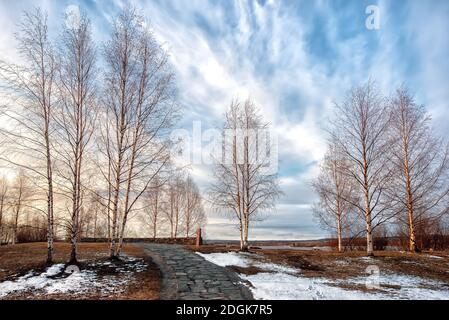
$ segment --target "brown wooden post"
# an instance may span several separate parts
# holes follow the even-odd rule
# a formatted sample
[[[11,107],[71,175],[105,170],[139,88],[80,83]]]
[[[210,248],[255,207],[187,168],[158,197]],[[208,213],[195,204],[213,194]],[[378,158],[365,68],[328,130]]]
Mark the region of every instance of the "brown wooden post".
[[[200,247],[202,244],[201,228],[198,228],[196,234],[196,247]]]

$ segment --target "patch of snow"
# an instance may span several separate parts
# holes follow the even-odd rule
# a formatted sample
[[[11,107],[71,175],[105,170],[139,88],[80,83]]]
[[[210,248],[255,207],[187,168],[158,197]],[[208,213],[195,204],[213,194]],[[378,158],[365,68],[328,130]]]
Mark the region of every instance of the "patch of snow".
[[[52,281],[45,289],[48,294],[63,293],[73,292],[74,293],[81,293],[87,291],[91,285],[96,279],[95,273],[84,270],[82,271],[73,273],[68,277]]]
[[[346,290],[338,287],[327,285],[324,280],[316,278],[309,278],[291,275],[283,273],[260,273],[253,275],[240,275],[241,278],[250,282],[255,287],[251,289],[255,299],[268,300],[345,300],[368,299],[374,299],[378,297],[367,295],[362,292]]]
[[[445,282],[437,281],[409,275],[392,273],[380,274],[378,280],[380,286],[380,290],[389,294],[396,299],[405,299],[434,300],[449,300],[449,287]],[[360,277],[356,278],[347,279],[343,282],[353,284],[365,284],[368,277]],[[370,284],[373,279],[371,275],[370,280]],[[382,298],[389,298],[387,296]]]
[[[133,276],[134,272],[141,272],[147,270],[147,265],[143,259],[128,258],[124,258],[124,262],[133,262],[132,265],[116,268],[117,272],[119,272],[119,276],[111,275],[107,275],[100,278],[97,276],[96,271],[87,269],[79,272],[75,272],[65,277],[55,277],[62,273],[64,269],[64,264],[57,264],[50,267],[40,274],[32,270],[23,276],[11,281],[0,282],[0,299],[11,294],[23,291],[40,290],[40,292],[33,292],[33,294],[39,294],[43,293],[50,294],[62,293],[81,294],[93,289],[98,289],[100,293],[107,294],[112,292],[116,293],[121,292],[126,289],[126,284],[133,280]],[[89,267],[106,266],[111,268],[114,267],[108,260],[103,262],[96,262],[89,264]]]
[[[359,260],[366,261],[372,261],[373,259],[373,258],[369,256],[366,256],[358,258]]]
[[[204,258],[208,261],[213,263],[224,267],[229,266],[234,266],[246,268],[253,266],[263,270],[275,272],[292,273],[294,274],[298,272],[298,270],[284,265],[275,264],[273,263],[261,262],[256,259],[261,257],[255,254],[247,253],[230,252],[226,253],[218,253],[204,254],[197,252],[196,253]]]
[[[14,281],[5,281],[0,283],[0,297],[3,297],[9,294],[16,292],[30,290],[37,290],[44,289],[45,292],[50,294],[55,293],[77,292],[84,291],[83,289],[89,285],[94,280],[95,275],[88,271],[83,271],[71,274],[70,276],[64,278],[54,279],[50,278],[59,274],[63,271],[64,265],[62,264],[57,264],[50,267],[44,272],[36,276],[33,271],[30,272]]]
[[[308,300],[312,299],[335,300],[348,300],[359,299],[366,300],[375,299],[379,300],[398,299],[440,299],[449,300],[449,287],[446,283],[414,276],[390,273],[386,274],[380,273],[379,278],[375,278],[371,275],[340,280],[306,277],[298,274],[298,270],[287,266],[271,263],[260,262],[260,256],[232,252],[228,253],[198,254],[213,263],[223,266],[238,265],[243,267],[254,266],[261,268],[265,271],[252,275],[238,274],[242,279],[252,283],[250,289],[256,299],[271,299]],[[355,289],[344,288],[343,286],[354,286],[375,285],[377,281],[381,285],[375,290],[362,291]],[[358,259],[370,261],[369,256]]]
[[[341,265],[344,266],[349,264],[349,261],[345,260],[336,260],[333,262],[337,265]]]
[[[412,264],[419,265],[420,263],[416,261],[407,260],[403,260],[402,262],[401,260],[401,263],[406,264]]]
[[[439,256],[431,255],[427,255],[428,258],[435,259],[443,259],[443,257]]]
[[[296,274],[298,271],[298,269],[293,268],[283,265],[276,264],[272,263],[255,263],[254,266],[267,271],[279,272],[283,273],[292,274]]]
[[[197,252],[196,253],[208,261],[223,267],[230,266],[245,267],[249,267],[248,255],[246,254],[233,252],[223,253],[218,253],[204,254]]]
[[[41,276],[45,276],[49,277],[54,276],[62,272],[64,268],[64,265],[62,264],[55,264],[48,268],[47,268],[46,272],[41,274]]]
[[[33,271],[28,272],[27,274],[21,277],[14,281],[5,281],[0,283],[0,298],[14,292],[27,290],[34,289],[42,289],[47,286],[53,281],[50,277],[60,273],[64,265],[60,264],[57,264],[50,267],[44,272],[39,275],[35,275]]]

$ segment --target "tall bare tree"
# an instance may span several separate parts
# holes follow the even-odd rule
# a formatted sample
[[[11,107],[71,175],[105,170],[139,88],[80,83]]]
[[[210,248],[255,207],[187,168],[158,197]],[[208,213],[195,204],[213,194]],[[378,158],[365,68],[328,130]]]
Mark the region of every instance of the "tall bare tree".
[[[3,236],[4,219],[8,206],[8,182],[5,177],[0,177],[0,243],[2,242]]]
[[[35,179],[40,182],[40,186],[46,195],[47,239],[47,263],[51,263],[53,259],[54,223],[53,161],[52,146],[52,116],[55,98],[54,87],[57,65],[49,38],[48,33],[47,17],[39,8],[31,12],[25,12],[22,20],[19,25],[20,30],[16,36],[19,45],[18,49],[24,61],[22,65],[16,65],[0,60],[0,77],[4,80],[2,87],[7,105],[2,109],[2,113],[9,121],[11,127],[0,129],[4,140],[3,147],[8,148],[8,153],[2,153],[1,160],[20,167],[35,175]]]
[[[153,239],[157,238],[157,233],[160,227],[162,207],[163,201],[163,186],[164,181],[157,176],[152,182],[150,187],[145,196],[144,200],[146,204],[144,211],[144,221],[150,228]]]
[[[85,14],[82,14],[78,22],[70,25],[66,23],[61,36],[60,61],[61,59],[58,81],[61,97],[59,110],[55,116],[60,144],[56,149],[61,163],[58,173],[62,178],[61,188],[68,196],[71,205],[70,210],[70,221],[69,225],[71,250],[69,263],[77,263],[77,241],[80,231],[79,223],[82,204],[83,175],[85,162],[85,152],[93,133],[96,110],[96,72],[95,65],[96,57],[94,45],[92,39],[90,22]]]
[[[30,196],[29,191],[26,184],[26,178],[23,172],[20,172],[18,176],[17,176],[13,185],[12,191],[13,191],[11,207],[13,216],[12,217],[11,230],[12,228],[12,243],[13,245],[17,243],[17,238],[19,226],[19,222],[24,209],[26,206],[26,202]]]
[[[250,225],[251,221],[257,218],[258,214],[272,209],[281,193],[279,188],[276,174],[263,171],[268,164],[261,149],[268,153],[276,151],[269,148],[263,130],[269,126],[263,122],[258,109],[249,99],[243,103],[233,101],[229,110],[225,115],[226,119],[223,135],[223,144],[224,156],[220,159],[216,159],[216,168],[214,172],[215,181],[210,187],[210,196],[211,202],[216,209],[232,213],[232,217],[237,219],[240,233],[240,246],[242,251],[247,251]]]
[[[392,151],[391,159],[395,166],[395,179],[389,191],[392,205],[401,213],[398,218],[408,227],[409,250],[414,252],[419,250],[416,237],[416,229],[428,222],[437,223],[443,214],[448,212],[449,206],[448,198],[449,190],[448,182],[449,151],[443,140],[435,137],[430,126],[430,117],[426,112],[424,107],[416,104],[413,98],[405,88],[400,88],[391,101],[392,115],[391,124],[392,142],[390,146]]]
[[[184,192],[185,188],[183,173],[177,170],[173,171],[168,180],[166,190],[165,188],[166,200],[166,204],[163,208],[166,218],[169,223],[170,227],[170,237],[174,239],[178,237],[181,225],[182,214],[184,206],[185,194]]]
[[[148,188],[153,178],[162,171],[169,160],[167,133],[176,117],[176,107],[174,103],[173,74],[169,67],[166,53],[158,44],[140,15],[132,8],[126,8],[114,22],[112,37],[105,47],[106,71],[105,113],[109,123],[104,128],[102,137],[106,157],[109,161],[111,171],[104,174],[111,188],[111,258],[116,258],[120,253],[128,219],[136,204]]]
[[[388,185],[391,181],[392,171],[387,154],[389,150],[387,135],[389,126],[390,114],[385,100],[377,91],[373,83],[369,82],[352,90],[342,104],[336,104],[336,113],[330,134],[332,138],[348,160],[349,164],[344,170],[344,174],[353,180],[363,201],[359,202],[351,202],[364,218],[366,227],[367,255],[373,255],[373,229],[379,225],[391,219],[390,212],[384,196]]]
[[[195,230],[205,224],[206,218],[202,201],[202,198],[198,187],[190,175],[188,175],[185,182],[183,191],[185,194],[184,199],[184,217],[183,215],[185,233],[186,237],[190,237]]]
[[[89,202],[86,211],[89,217],[92,222],[92,231],[89,235],[90,228],[87,228],[86,236],[91,236],[94,238],[98,237],[100,233],[101,222],[105,220],[107,225],[107,210],[102,204],[102,199],[96,191],[90,194]]]
[[[355,206],[350,203],[357,203],[357,199],[355,199],[354,185],[350,178],[345,173],[347,170],[348,162],[344,155],[338,146],[331,142],[320,169],[320,174],[312,183],[312,187],[319,196],[319,201],[314,205],[313,210],[315,215],[319,220],[322,226],[332,232],[336,232],[338,244],[338,252],[343,252],[342,240],[344,231],[348,231],[351,223],[351,213]]]

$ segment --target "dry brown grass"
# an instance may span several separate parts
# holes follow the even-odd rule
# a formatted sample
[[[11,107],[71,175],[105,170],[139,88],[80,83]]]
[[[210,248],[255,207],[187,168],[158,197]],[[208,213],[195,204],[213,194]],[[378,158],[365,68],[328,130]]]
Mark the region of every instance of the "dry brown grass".
[[[22,275],[32,269],[37,270],[45,269],[46,249],[46,243],[30,243],[28,244],[21,244],[4,246],[0,247],[0,281],[6,280],[14,275]],[[123,252],[126,255],[138,258],[144,258],[148,266],[147,271],[136,273],[133,279],[127,286],[126,290],[122,293],[106,297],[106,299],[135,300],[154,300],[159,299],[159,295],[161,283],[160,271],[151,259],[147,257],[141,247],[131,244],[125,244]],[[97,261],[103,261],[108,259],[108,243],[80,243],[78,246],[78,257],[81,265]],[[55,243],[55,248],[54,263],[66,263],[69,257],[70,247],[68,243]],[[94,292],[80,297],[74,297],[70,296],[70,299],[85,299],[89,300],[104,299]],[[58,295],[44,296],[34,297],[37,299],[66,299],[66,296],[60,294]],[[12,299],[21,299],[26,297],[23,295],[14,295]]]
[[[375,265],[379,267],[381,273],[386,272],[391,272],[416,276],[445,282],[449,285],[449,252],[425,252],[417,254],[416,253],[379,251],[375,253],[375,257],[366,260],[366,253],[361,251],[340,253],[330,251],[286,250],[276,250],[252,249],[251,252],[261,254],[267,260],[274,263],[288,265],[301,270],[301,274],[305,276],[316,277],[324,277],[332,279],[343,279],[366,275],[366,268],[370,265]],[[238,251],[238,246],[212,245],[205,245],[199,248],[191,246],[185,246],[189,249],[204,253]],[[242,273],[247,273],[244,268],[237,270]],[[250,275],[255,270],[248,270]],[[436,256],[441,258],[434,258],[431,256]]]

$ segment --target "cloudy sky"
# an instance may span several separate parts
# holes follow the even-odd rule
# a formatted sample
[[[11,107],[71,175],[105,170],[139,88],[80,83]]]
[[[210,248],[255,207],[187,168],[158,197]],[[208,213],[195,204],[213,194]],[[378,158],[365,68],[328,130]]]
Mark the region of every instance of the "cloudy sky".
[[[370,78],[387,94],[403,83],[413,91],[418,102],[426,105],[433,117],[436,130],[445,135],[448,128],[449,81],[449,0],[366,1],[362,0],[305,1],[250,0],[246,1],[166,0],[139,1],[63,0],[44,1],[28,0],[0,0],[0,57],[16,60],[13,36],[21,12],[39,5],[49,13],[51,37],[56,37],[63,22],[63,16],[68,7],[77,6],[88,13],[92,21],[98,46],[109,37],[110,22],[121,8],[132,4],[143,11],[158,39],[170,53],[171,62],[176,73],[180,107],[184,115],[179,127],[191,130],[193,121],[200,121],[203,129],[221,126],[223,113],[233,98],[253,97],[279,138],[279,173],[282,189],[285,194],[279,202],[277,209],[262,222],[255,224],[250,236],[259,239],[307,239],[327,236],[314,220],[309,207],[315,198],[307,184],[317,173],[317,165],[324,153],[323,141],[324,137],[323,127],[332,111],[332,101],[339,101],[348,89]],[[210,213],[207,229],[208,238],[237,238],[237,231],[227,219]],[[204,165],[193,165],[192,174],[201,187],[205,188],[209,182],[210,168]],[[365,23],[369,15],[365,9],[373,4],[379,9],[380,29],[368,30]]]

